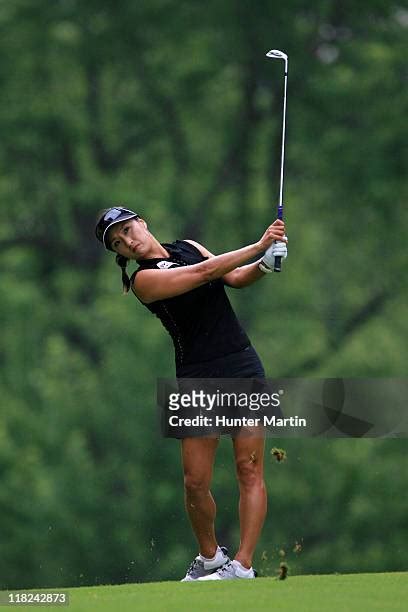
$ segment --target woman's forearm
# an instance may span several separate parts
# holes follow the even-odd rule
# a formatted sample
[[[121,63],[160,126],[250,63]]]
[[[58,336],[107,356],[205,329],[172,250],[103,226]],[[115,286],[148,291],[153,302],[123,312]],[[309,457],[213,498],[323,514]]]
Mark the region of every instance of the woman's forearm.
[[[263,248],[261,244],[255,243],[240,249],[212,257],[201,264],[203,267],[207,282],[220,278],[239,267],[247,261],[263,252]]]
[[[259,265],[260,259],[255,262],[239,267],[232,271],[228,273],[223,277],[226,284],[231,287],[236,288],[242,288],[250,285],[257,281],[265,276],[265,273],[260,270]]]

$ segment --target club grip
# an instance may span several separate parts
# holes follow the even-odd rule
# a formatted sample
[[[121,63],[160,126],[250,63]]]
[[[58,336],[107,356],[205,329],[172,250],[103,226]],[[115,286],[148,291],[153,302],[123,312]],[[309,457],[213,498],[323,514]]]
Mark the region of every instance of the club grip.
[[[281,272],[281,256],[275,256],[274,265],[274,272]],[[283,216],[283,204],[278,206],[277,217],[278,219],[282,220]]]

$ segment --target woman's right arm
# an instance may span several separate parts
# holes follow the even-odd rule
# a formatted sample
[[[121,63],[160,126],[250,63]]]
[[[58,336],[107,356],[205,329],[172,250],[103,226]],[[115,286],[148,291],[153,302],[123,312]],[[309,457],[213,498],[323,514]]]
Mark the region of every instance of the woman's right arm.
[[[132,288],[137,297],[144,303],[149,303],[159,300],[177,296],[221,277],[250,259],[261,254],[271,245],[274,240],[281,240],[284,234],[284,225],[282,221],[276,221],[269,226],[259,241],[240,249],[215,256],[197,264],[167,269],[153,269],[143,270],[136,274]]]

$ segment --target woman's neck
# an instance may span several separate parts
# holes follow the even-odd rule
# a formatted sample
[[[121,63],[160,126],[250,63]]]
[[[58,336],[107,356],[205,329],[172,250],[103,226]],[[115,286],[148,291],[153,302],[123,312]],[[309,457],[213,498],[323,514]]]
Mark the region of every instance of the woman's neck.
[[[159,258],[164,257],[168,258],[170,254],[168,252],[161,244],[152,234],[151,236],[151,246],[148,251],[145,257],[147,259]]]

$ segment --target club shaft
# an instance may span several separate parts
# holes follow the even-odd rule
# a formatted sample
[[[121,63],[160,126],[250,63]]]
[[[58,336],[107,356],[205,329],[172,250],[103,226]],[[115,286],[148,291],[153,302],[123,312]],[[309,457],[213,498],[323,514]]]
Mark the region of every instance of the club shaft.
[[[277,218],[279,219],[283,219],[283,195],[284,173],[285,142],[286,118],[287,81],[288,71],[288,56],[284,53],[275,49],[268,52],[266,55],[273,59],[283,59],[285,67],[284,78],[284,98],[283,103],[282,126],[281,160],[280,177],[279,204],[278,203]],[[275,256],[274,261],[274,272],[281,272],[281,256]]]
[[[287,85],[288,63],[286,58],[285,60],[284,90],[283,108],[282,123],[282,132],[281,155],[280,182],[279,200],[278,209],[278,213],[277,215],[279,219],[283,219],[283,195],[284,173],[285,140],[286,120],[286,105],[287,89]],[[281,257],[276,255],[274,265],[274,272],[281,272]]]
[[[280,180],[279,207],[282,207],[283,199],[284,168],[285,144],[286,115],[286,108],[287,86],[288,62],[285,60],[285,66],[284,89],[283,111],[282,126],[282,134],[281,157]]]

